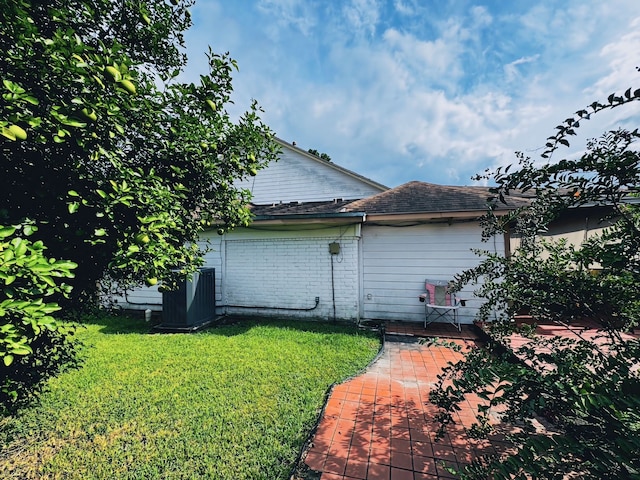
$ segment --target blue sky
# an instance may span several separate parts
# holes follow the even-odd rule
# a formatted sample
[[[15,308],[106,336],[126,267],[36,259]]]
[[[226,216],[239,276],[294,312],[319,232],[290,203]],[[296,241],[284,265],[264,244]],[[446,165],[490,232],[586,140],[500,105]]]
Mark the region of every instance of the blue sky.
[[[280,138],[306,149],[313,148],[329,154],[334,162],[391,187],[413,180],[453,185],[471,185],[473,174],[514,162],[516,150],[535,158],[557,125],[577,110],[614,92],[640,87],[640,75],[634,67],[640,66],[640,0],[496,0],[492,1],[442,0],[197,0],[191,11],[194,25],[186,36],[189,64],[181,80],[196,81],[205,70],[207,44],[220,53],[228,51],[240,66],[234,77],[234,103],[227,109],[237,117],[255,98],[265,110],[263,117]],[[587,139],[617,126],[638,126],[640,104],[595,117],[580,128],[580,136],[562,156],[577,155]]]

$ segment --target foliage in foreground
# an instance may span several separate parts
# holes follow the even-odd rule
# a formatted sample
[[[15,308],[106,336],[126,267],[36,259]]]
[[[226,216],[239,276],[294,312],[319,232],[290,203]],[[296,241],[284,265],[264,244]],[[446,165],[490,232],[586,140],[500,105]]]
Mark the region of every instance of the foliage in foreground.
[[[302,446],[316,419],[329,385],[356,373],[370,362],[380,347],[379,339],[370,334],[356,333],[354,328],[299,322],[242,323],[218,327],[196,334],[173,334],[149,335],[144,321],[127,318],[96,318],[78,331],[78,336],[88,347],[83,369],[68,371],[52,381],[50,390],[43,395],[38,405],[6,420],[0,434],[0,478],[133,479],[168,479],[272,480],[288,478]]]
[[[203,229],[216,225],[222,231],[249,222],[248,192],[235,189],[233,181],[254,174],[278,154],[270,129],[260,120],[260,107],[255,103],[234,123],[226,110],[232,91],[232,72],[238,66],[228,55],[207,54],[209,71],[195,83],[181,83],[176,80],[185,67],[183,33],[190,25],[189,2],[154,0],[129,1],[103,0],[10,0],[0,4],[0,225],[13,226],[28,225],[31,241],[18,236],[3,247],[0,275],[3,291],[0,319],[0,356],[3,361],[0,383],[0,413],[36,395],[45,380],[74,362],[73,344],[51,314],[58,310],[57,303],[68,309],[81,310],[96,303],[100,286],[112,281],[124,287],[165,281],[166,285],[203,264],[203,253],[195,243]],[[44,258],[35,254],[46,247],[48,256],[59,260],[47,266]],[[64,277],[67,285],[55,285],[55,277]]]
[[[45,256],[43,241],[32,241],[28,238],[36,229],[34,225],[26,224],[0,228],[0,282],[2,286],[0,300],[0,417],[28,403],[41,391],[48,379],[76,364],[75,345],[70,336],[73,332],[73,328],[56,320],[52,314],[61,309],[55,302],[47,301],[53,294],[66,295],[71,287],[60,281],[73,277],[72,270],[77,266],[72,262],[50,259]]]
[[[77,262],[71,300],[75,304],[95,299],[98,281],[106,277],[127,284],[152,284],[172,278],[172,272],[194,270],[202,261],[202,252],[194,245],[202,229],[217,223],[222,230],[248,223],[248,192],[235,189],[233,181],[251,175],[275,158],[277,149],[270,130],[260,119],[260,107],[255,103],[234,123],[226,110],[232,91],[232,73],[237,65],[228,55],[207,54],[208,71],[196,84],[176,81],[186,65],[183,33],[191,24],[188,1],[141,0],[136,2],[109,0],[19,0],[3,2],[0,11],[0,185],[0,224],[11,225],[30,219],[38,228],[34,238],[43,241],[52,256]]]
[[[497,170],[493,175],[496,197],[503,201],[510,195],[531,192],[534,198],[530,205],[503,219],[487,214],[484,233],[487,238],[511,228],[522,237],[521,247],[508,258],[488,253],[479,266],[458,276],[457,283],[476,282],[480,285],[476,293],[487,300],[477,319],[484,322],[497,313],[498,319],[490,325],[492,344],[469,353],[464,361],[447,368],[431,398],[440,406],[443,429],[452,419],[451,415],[467,393],[476,392],[488,403],[480,410],[473,433],[482,437],[497,432],[491,421],[498,411],[515,449],[503,456],[482,458],[463,471],[463,478],[484,479],[529,478],[560,479],[567,478],[603,479],[640,478],[640,342],[624,333],[638,325],[640,315],[640,212],[636,203],[640,177],[640,155],[637,148],[638,131],[615,130],[599,139],[589,142],[587,152],[577,160],[564,160],[540,166],[521,156],[519,171]],[[609,213],[602,219],[609,227],[578,246],[541,239],[551,222],[571,209],[602,206]],[[591,114],[639,100],[640,90],[611,96],[605,104],[595,102],[558,127],[558,134],[548,139],[546,158],[561,144],[568,145],[568,138]],[[587,319],[598,324],[598,331],[578,331],[578,338],[568,339],[538,336],[532,327],[515,328],[512,316],[524,310],[541,322],[568,326],[573,321]],[[512,343],[515,333],[527,337],[529,341],[520,347]]]

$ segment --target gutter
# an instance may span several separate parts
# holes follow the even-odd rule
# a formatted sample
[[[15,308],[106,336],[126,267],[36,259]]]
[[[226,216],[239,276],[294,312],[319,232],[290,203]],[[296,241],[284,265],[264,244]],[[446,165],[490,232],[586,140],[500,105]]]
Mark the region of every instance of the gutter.
[[[318,223],[326,224],[328,220],[333,220],[333,224],[351,224],[355,222],[365,224],[365,223],[374,224],[380,222],[393,222],[430,221],[437,220],[444,221],[476,219],[486,214],[486,210],[471,210],[467,211],[433,212],[413,213],[380,214],[361,212],[351,212],[304,214],[260,215],[256,215],[253,219],[252,224],[259,225],[289,225],[299,223],[309,224]],[[494,213],[498,215],[505,214],[513,210],[495,210]]]
[[[353,223],[354,219],[359,219],[363,222],[365,221],[367,214],[363,212],[344,212],[340,213],[329,213],[307,214],[271,215],[257,215],[252,219],[252,224],[258,223],[262,225],[274,224],[283,225],[281,224],[302,223],[325,223],[326,220],[331,219],[338,223]]]
[[[486,210],[478,211],[477,209],[472,211],[461,211],[439,212],[411,213],[385,214],[367,214],[366,221],[372,223],[384,221],[384,222],[395,221],[413,221],[436,220],[441,220],[445,221],[455,219],[475,219],[481,217],[486,214]],[[493,213],[500,215],[510,212],[512,210],[497,210]]]

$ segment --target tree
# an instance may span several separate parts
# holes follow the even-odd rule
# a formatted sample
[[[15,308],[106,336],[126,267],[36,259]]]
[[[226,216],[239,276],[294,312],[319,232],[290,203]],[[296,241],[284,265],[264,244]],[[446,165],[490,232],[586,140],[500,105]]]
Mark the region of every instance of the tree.
[[[46,379],[75,362],[71,332],[51,316],[65,306],[67,311],[95,304],[101,281],[114,281],[121,285],[170,283],[201,265],[203,253],[195,243],[204,228],[214,227],[222,231],[249,223],[249,192],[236,189],[233,181],[254,174],[277,156],[278,149],[270,129],[260,121],[260,107],[255,103],[234,123],[226,110],[232,91],[232,71],[238,67],[228,54],[207,53],[209,72],[195,84],[176,81],[185,66],[183,31],[190,26],[189,2],[154,0],[126,1],[104,0],[11,0],[0,7],[0,191],[0,241],[0,281],[4,282],[0,305],[0,356],[3,360],[0,399],[3,407],[11,408],[40,390]]]
[[[640,478],[640,342],[624,334],[640,320],[640,210],[637,203],[640,180],[640,155],[637,148],[638,131],[616,130],[588,143],[587,152],[576,160],[562,160],[538,166],[530,159],[519,154],[519,169],[509,174],[509,167],[486,174],[497,183],[493,190],[498,201],[505,201],[508,196],[528,192],[534,197],[531,203],[500,219],[489,212],[484,220],[485,238],[512,229],[523,237],[522,246],[509,257],[480,252],[484,257],[478,267],[464,272],[456,280],[460,286],[471,281],[479,285],[475,294],[486,299],[477,320],[486,321],[497,312],[498,318],[488,327],[493,340],[487,346],[468,353],[464,361],[446,368],[432,398],[442,409],[439,416],[443,430],[452,421],[452,414],[468,393],[476,393],[486,401],[471,432],[482,437],[496,432],[489,415],[496,408],[509,429],[508,438],[515,449],[501,457],[484,457],[465,469],[463,478],[587,478],[591,479]],[[604,219],[611,226],[579,246],[541,239],[551,221],[569,209],[600,205],[609,209]],[[549,139],[542,157],[548,159],[562,145],[569,146],[569,139],[584,120],[601,111],[640,100],[640,90],[628,90],[622,96],[611,95],[605,103],[595,102],[557,126],[558,133]],[[567,325],[574,319],[587,318],[599,324],[598,334],[582,333],[577,340],[536,336],[534,327],[515,327],[512,315],[526,308],[536,320]],[[518,347],[510,341],[515,333],[528,337],[528,343]]]
[[[326,153],[320,153],[318,150],[314,149],[309,149],[308,152],[328,162],[332,161],[331,160],[331,157]]]
[[[186,64],[182,33],[191,24],[187,2],[150,0],[136,2],[105,0],[19,0],[5,3],[0,13],[0,69],[3,79],[0,122],[2,197],[0,201],[0,222],[11,226],[29,218],[38,224],[37,237],[46,244],[52,256],[77,262],[72,294],[73,306],[95,298],[98,280],[109,278],[127,284],[153,283],[171,279],[171,272],[192,270],[201,263],[202,253],[194,244],[203,228],[216,224],[223,230],[246,224],[250,219],[247,207],[249,195],[232,187],[235,180],[255,173],[278,154],[269,129],[259,119],[260,108],[256,103],[234,124],[225,108],[232,91],[231,75],[236,63],[228,56],[208,52],[209,74],[201,76],[198,84],[179,83],[176,79]]]

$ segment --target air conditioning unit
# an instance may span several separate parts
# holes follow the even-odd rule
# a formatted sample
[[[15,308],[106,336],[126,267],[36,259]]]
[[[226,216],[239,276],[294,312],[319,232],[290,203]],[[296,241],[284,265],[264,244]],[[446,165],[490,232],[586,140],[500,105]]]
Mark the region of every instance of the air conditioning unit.
[[[163,298],[162,323],[156,328],[163,331],[188,332],[205,327],[215,319],[216,302],[215,275],[215,268],[203,268],[193,274],[191,279],[183,281],[177,290],[163,292]]]

